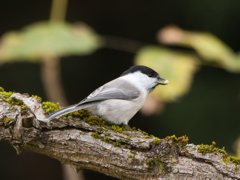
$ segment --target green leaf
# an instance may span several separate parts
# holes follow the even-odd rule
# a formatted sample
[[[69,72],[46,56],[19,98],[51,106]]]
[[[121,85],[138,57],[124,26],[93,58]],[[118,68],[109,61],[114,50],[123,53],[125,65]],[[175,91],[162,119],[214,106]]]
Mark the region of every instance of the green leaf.
[[[140,65],[145,65],[155,70],[163,78],[169,80],[169,84],[164,86],[159,85],[152,93],[158,100],[163,101],[173,101],[177,98],[183,95],[189,91],[193,78],[194,74],[198,68],[197,67],[198,60],[195,56],[170,50],[156,46],[146,46],[140,50],[137,54],[135,58],[135,64]]]
[[[40,22],[33,24],[26,27],[20,32],[15,31],[9,32],[3,35],[0,44],[0,61],[19,60],[27,60],[38,61],[45,57],[65,56],[70,55],[83,55],[91,53],[101,46],[101,40],[97,34],[89,27],[83,23],[78,23],[74,25],[68,23],[48,22]]]
[[[213,34],[206,32],[196,32],[183,30],[175,26],[169,26],[164,28],[159,32],[158,37],[160,42],[168,44],[173,44],[183,46],[187,46],[195,49],[202,58],[207,62],[212,62],[216,63],[216,66],[223,68],[230,72],[239,73],[240,71],[240,56],[235,53],[231,48],[215,36]]]

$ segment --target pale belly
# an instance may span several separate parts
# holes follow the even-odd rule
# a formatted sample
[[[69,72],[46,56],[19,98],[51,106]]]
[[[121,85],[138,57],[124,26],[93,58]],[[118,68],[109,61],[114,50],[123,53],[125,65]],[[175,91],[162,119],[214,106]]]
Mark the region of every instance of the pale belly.
[[[142,106],[145,101],[145,98],[141,99],[138,99],[134,101],[123,100],[117,99],[112,99],[103,101],[98,103],[98,104],[95,108],[87,109],[89,111],[93,114],[103,118],[105,120],[111,123],[118,124],[125,124],[127,125],[129,121],[139,110]]]

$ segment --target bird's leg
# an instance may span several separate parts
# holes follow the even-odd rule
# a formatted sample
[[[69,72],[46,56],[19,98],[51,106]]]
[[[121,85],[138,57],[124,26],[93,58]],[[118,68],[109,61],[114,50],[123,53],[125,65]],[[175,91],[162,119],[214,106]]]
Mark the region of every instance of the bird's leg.
[[[123,124],[126,128],[126,129],[130,130],[132,128],[127,124]]]

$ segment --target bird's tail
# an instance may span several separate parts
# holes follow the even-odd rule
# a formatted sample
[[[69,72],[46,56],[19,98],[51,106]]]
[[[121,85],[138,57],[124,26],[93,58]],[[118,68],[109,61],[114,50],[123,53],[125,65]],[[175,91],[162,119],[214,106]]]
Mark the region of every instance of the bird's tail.
[[[92,103],[88,103],[88,104],[77,105],[73,105],[65,107],[56,111],[52,113],[47,116],[46,117],[44,121],[50,121],[65,114],[69,113],[83,109],[87,108],[91,106],[93,106],[93,104]]]

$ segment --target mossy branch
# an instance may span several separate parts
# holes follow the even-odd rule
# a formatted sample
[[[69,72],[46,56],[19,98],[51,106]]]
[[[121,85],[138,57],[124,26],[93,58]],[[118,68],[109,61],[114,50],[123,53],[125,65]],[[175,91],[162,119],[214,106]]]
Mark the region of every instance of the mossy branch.
[[[185,136],[178,138],[175,136],[169,136],[164,139],[160,139],[136,129],[128,130],[124,127],[109,124],[100,118],[90,115],[85,111],[81,111],[70,114],[59,119],[51,121],[50,126],[43,122],[39,122],[35,117],[35,112],[39,113],[39,109],[43,112],[41,103],[39,98],[35,96],[31,97],[25,94],[9,94],[0,88],[0,139],[9,143],[20,153],[22,149],[26,149],[58,159],[60,162],[71,165],[77,171],[82,168],[94,170],[120,179],[213,179],[240,179],[240,172],[239,167],[240,159],[233,157],[228,157],[223,149],[219,149],[215,147],[215,143],[209,146],[205,145],[196,146],[188,143],[188,138]],[[59,108],[59,106],[51,105],[51,103],[43,103],[45,110],[52,111],[54,107]],[[25,110],[20,106],[26,106]]]

